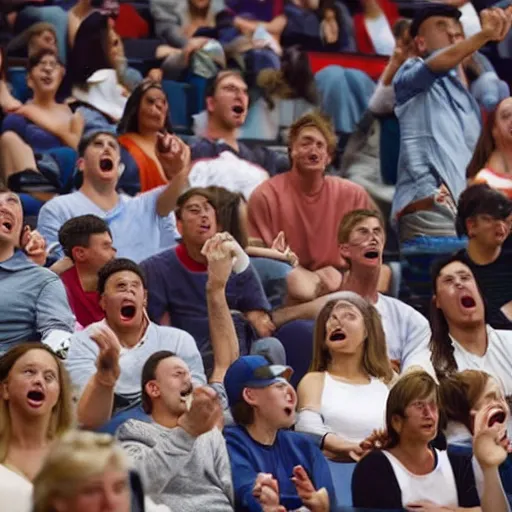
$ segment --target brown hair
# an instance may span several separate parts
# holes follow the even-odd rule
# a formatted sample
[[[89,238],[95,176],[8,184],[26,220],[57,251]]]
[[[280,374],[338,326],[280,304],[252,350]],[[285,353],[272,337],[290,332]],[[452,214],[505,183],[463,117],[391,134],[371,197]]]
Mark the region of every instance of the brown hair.
[[[223,187],[210,186],[206,189],[213,195],[217,216],[218,229],[226,231],[232,235],[242,248],[246,248],[249,244],[248,239],[248,235],[245,227],[241,224],[240,209],[240,204],[245,203],[244,194],[232,192]]]
[[[445,419],[458,422],[462,424],[473,434],[473,424],[471,415],[471,411],[475,406],[484,391],[487,384],[492,377],[485,372],[474,370],[466,370],[440,380],[440,401]]]
[[[438,387],[433,377],[423,370],[406,373],[400,377],[394,386],[392,387],[388,396],[386,408],[386,425],[389,441],[385,448],[391,448],[399,444],[400,437],[393,426],[393,418],[396,416],[405,417],[405,409],[414,401],[420,399],[424,399],[434,394],[437,403],[440,403]]]
[[[338,230],[338,243],[340,244],[347,243],[354,228],[361,222],[369,218],[374,218],[378,219],[383,229],[386,229],[381,213],[375,210],[363,209],[357,209],[348,213],[343,217]]]
[[[251,425],[254,421],[254,411],[252,406],[249,405],[243,398],[235,404],[230,408],[233,419],[236,425],[241,425],[246,426]]]
[[[199,187],[194,187],[189,189],[183,193],[178,197],[176,205],[175,214],[177,220],[182,220],[182,210],[185,205],[190,199],[192,197],[197,195],[205,198],[212,207],[216,209],[216,207],[213,194],[207,188]]]
[[[381,379],[386,383],[392,382],[393,374],[387,351],[385,336],[380,315],[374,306],[358,295],[352,292],[343,292],[336,294],[336,298],[329,300],[318,313],[315,324],[314,333],[313,356],[309,371],[314,372],[327,371],[331,358],[329,352],[325,345],[326,329],[326,323],[333,309],[340,301],[347,302],[355,306],[362,314],[367,334],[364,346],[362,365],[367,374],[373,377]]]
[[[72,394],[71,385],[68,374],[60,360],[50,348],[40,343],[32,342],[20,344],[16,346],[3,355],[0,359],[0,385],[3,385],[8,378],[11,371],[14,366],[19,359],[32,350],[42,350],[51,355],[57,364],[60,389],[59,398],[51,414],[51,418],[47,435],[48,439],[52,440],[61,436],[72,427],[73,421]],[[11,421],[8,403],[6,400],[0,399],[0,464],[4,461],[6,456],[11,437]]]
[[[288,146],[290,151],[299,136],[301,131],[306,128],[311,127],[318,129],[326,139],[329,156],[332,156],[336,149],[337,139],[332,122],[327,116],[318,111],[313,111],[302,116],[293,123],[290,128]]]
[[[471,179],[475,177],[480,170],[484,168],[491,155],[496,150],[496,145],[492,131],[493,131],[496,121],[498,111],[501,104],[504,100],[502,100],[493,110],[488,113],[487,119],[483,126],[474,150],[473,155],[466,169],[466,178]]]
[[[141,377],[141,391],[142,389],[141,397],[142,407],[145,413],[149,415],[152,413],[153,405],[151,397],[147,394],[146,387],[147,383],[156,379],[156,371],[161,361],[172,357],[177,357],[175,353],[167,350],[162,350],[154,353],[147,359],[143,367]]]

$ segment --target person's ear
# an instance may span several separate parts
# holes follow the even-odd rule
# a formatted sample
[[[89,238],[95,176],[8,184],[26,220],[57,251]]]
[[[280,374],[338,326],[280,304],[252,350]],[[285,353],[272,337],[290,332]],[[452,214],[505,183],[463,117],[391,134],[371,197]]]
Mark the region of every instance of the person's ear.
[[[434,306],[438,309],[441,309],[439,304],[438,299],[436,294],[433,294],[432,298],[432,302]]]
[[[343,259],[346,259],[350,257],[349,243],[342,243],[340,244],[339,245],[339,252]]]
[[[178,233],[182,236],[183,236],[183,224],[181,220],[177,219],[176,220],[176,225]]]
[[[155,379],[150,381],[145,384],[145,390],[148,395],[151,399],[155,399],[160,397],[161,395],[161,391],[159,386]]]
[[[414,38],[414,45],[419,55],[423,54],[427,51],[426,42],[424,37],[419,35]]]
[[[106,311],[106,302],[104,294],[100,295],[99,304],[102,310],[105,311]]]
[[[211,96],[206,98],[206,109],[209,114],[213,113],[213,112],[215,108],[215,100],[213,96]]]
[[[83,157],[79,157],[77,161],[76,166],[79,171],[84,172],[85,162],[84,158]]]
[[[244,388],[243,392],[242,393],[242,397],[250,406],[254,406],[257,405],[258,400],[257,399],[257,394],[256,394],[254,389],[250,388]]]
[[[400,435],[402,431],[403,427],[404,419],[403,417],[397,414],[396,414],[392,416],[391,421],[391,425],[397,434]]]
[[[77,246],[72,248],[72,257],[73,261],[81,263],[85,262],[87,258],[87,252],[86,248],[79,246]]]
[[[1,385],[0,390],[0,395],[1,393],[2,400],[6,401],[9,400],[8,384],[5,380]]]
[[[30,72],[28,72],[26,78],[26,83],[29,88],[33,91],[34,87],[34,82],[31,76]]]
[[[469,238],[470,238],[474,236],[474,232],[476,228],[477,222],[475,218],[471,217],[471,218],[466,219],[466,230]]]

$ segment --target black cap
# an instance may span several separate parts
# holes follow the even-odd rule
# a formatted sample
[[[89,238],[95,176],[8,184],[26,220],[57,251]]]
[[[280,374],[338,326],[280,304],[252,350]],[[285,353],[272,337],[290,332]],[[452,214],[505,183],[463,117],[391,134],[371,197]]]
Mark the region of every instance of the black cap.
[[[412,38],[416,37],[422,23],[432,16],[437,16],[453,18],[459,20],[462,14],[458,8],[449,5],[439,4],[431,5],[422,8],[417,11],[411,24],[409,31]]]

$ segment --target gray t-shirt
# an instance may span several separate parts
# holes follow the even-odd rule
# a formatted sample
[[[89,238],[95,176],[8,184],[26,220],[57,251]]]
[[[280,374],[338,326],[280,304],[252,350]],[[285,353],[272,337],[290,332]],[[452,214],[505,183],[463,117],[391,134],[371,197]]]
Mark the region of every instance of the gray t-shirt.
[[[113,414],[137,404],[141,397],[141,376],[143,367],[148,358],[154,353],[161,350],[169,350],[185,361],[189,367],[194,385],[206,385],[206,380],[202,360],[193,337],[185,331],[175,328],[150,323],[139,343],[133,348],[121,350],[119,361],[121,372],[115,387],[114,409]],[[73,386],[79,389],[80,396],[90,379],[96,372],[96,361],[99,351],[97,344],[91,339],[89,335],[97,325],[106,324],[106,320],[89,325],[86,330],[75,333],[70,341],[70,347],[65,364],[70,375]]]

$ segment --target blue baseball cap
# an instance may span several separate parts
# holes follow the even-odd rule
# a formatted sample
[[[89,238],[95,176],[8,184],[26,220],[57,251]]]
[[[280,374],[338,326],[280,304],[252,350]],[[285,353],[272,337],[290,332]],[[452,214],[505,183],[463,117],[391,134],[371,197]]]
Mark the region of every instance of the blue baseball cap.
[[[260,355],[250,355],[248,356],[243,356],[234,361],[228,369],[224,378],[224,385],[227,395],[230,407],[232,407],[242,399],[242,395],[244,388],[264,388],[278,382],[288,381],[293,372],[291,367],[283,365],[273,365],[264,357]]]

